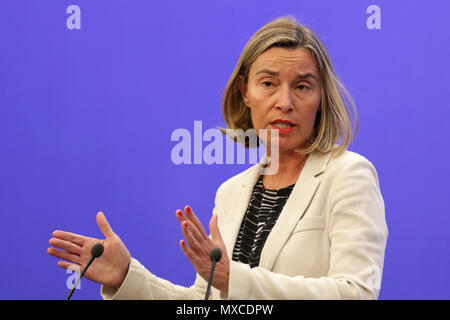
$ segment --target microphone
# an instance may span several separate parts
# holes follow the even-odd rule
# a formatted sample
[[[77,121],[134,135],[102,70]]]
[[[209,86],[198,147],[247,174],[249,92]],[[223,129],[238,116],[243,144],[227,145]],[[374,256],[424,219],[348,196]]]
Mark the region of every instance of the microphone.
[[[74,286],[69,293],[66,299],[67,300],[69,300],[71,297],[73,293],[79,282],[87,270],[94,260],[94,259],[99,257],[103,254],[104,248],[104,246],[100,243],[98,243],[94,245],[91,250],[91,258],[83,270],[79,277]]]
[[[216,262],[220,261],[222,254],[221,250],[218,248],[214,248],[210,251],[209,256],[212,262],[211,270],[208,282],[208,284],[205,296],[205,300],[208,300],[214,272]]]

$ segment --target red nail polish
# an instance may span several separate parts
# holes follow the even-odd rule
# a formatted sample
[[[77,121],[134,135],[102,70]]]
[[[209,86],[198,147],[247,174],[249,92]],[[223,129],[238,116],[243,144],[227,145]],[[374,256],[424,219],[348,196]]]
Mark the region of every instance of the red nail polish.
[[[187,205],[186,210],[187,212],[191,212],[191,208],[188,206]]]
[[[181,210],[178,210],[177,214],[179,214],[177,215],[181,217],[183,214]]]

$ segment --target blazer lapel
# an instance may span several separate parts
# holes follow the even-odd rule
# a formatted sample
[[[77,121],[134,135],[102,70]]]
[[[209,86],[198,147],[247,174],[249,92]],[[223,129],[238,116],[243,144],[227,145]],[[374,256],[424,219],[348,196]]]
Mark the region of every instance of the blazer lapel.
[[[231,209],[230,214],[220,224],[220,217],[219,222],[221,229],[227,231],[222,233],[222,238],[224,241],[227,249],[227,253],[230,258],[231,259],[238,234],[243,220],[249,204],[253,189],[261,173],[260,171],[264,157],[259,163],[250,168],[245,178],[238,182],[234,191],[234,195],[230,198],[234,202],[230,205]]]
[[[300,175],[277,221],[269,235],[262,251],[259,266],[269,270],[271,270],[281,249],[290,236],[294,228],[298,222],[303,216],[317,189],[321,181],[315,177],[324,171],[332,152],[323,153],[317,152],[313,152],[308,157]],[[248,200],[245,204],[248,205]]]

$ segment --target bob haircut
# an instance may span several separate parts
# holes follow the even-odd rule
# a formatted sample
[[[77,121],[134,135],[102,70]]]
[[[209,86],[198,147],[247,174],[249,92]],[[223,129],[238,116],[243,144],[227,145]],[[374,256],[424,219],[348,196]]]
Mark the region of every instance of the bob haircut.
[[[358,129],[358,114],[352,98],[335,72],[326,48],[318,37],[311,29],[298,23],[294,16],[289,15],[277,18],[264,26],[253,35],[246,45],[232,74],[225,88],[222,100],[222,112],[228,129],[221,132],[228,134],[236,131],[240,132],[254,129],[249,108],[245,105],[239,88],[238,77],[242,75],[247,84],[251,65],[263,52],[272,47],[281,47],[289,49],[303,48],[309,50],[319,71],[322,85],[320,108],[317,113],[313,132],[307,144],[307,149],[297,150],[300,154],[308,154],[314,151],[327,152],[336,147],[337,154],[344,152],[355,137]],[[246,139],[242,140],[234,134],[234,140],[244,144],[248,148],[252,147]],[[352,135],[352,125],[350,116],[353,111],[354,121],[354,131]],[[336,146],[341,139],[341,144]]]

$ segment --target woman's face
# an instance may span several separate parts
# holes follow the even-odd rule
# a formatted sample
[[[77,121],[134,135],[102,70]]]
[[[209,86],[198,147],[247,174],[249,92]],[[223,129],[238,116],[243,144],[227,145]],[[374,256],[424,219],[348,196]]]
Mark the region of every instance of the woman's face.
[[[291,152],[298,148],[304,146],[313,132],[316,115],[320,107],[321,95],[321,82],[319,73],[313,58],[308,50],[301,48],[290,49],[288,48],[272,47],[260,55],[251,65],[247,84],[243,81],[243,77],[239,77],[239,86],[245,105],[250,108],[251,118],[255,129],[267,129],[270,138],[270,130],[279,129],[279,152]],[[259,137],[267,143],[266,139]]]

